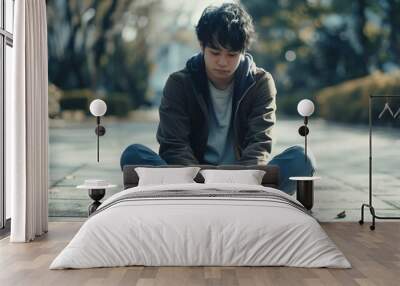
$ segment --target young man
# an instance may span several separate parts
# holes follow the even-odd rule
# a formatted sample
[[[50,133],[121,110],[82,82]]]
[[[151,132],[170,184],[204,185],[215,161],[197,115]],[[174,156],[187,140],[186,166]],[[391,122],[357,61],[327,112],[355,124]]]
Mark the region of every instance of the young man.
[[[188,60],[185,68],[170,75],[167,81],[159,110],[160,121],[156,137],[160,145],[159,155],[143,145],[135,144],[128,147],[121,156],[121,168],[127,164],[148,164],[152,165],[175,164],[179,165],[210,164],[216,165],[227,164],[260,165],[272,164],[279,165],[281,176],[281,190],[292,194],[296,189],[295,182],[288,180],[290,176],[311,175],[314,171],[315,160],[311,157],[305,165],[303,147],[293,146],[271,159],[271,151],[273,138],[272,131],[275,122],[276,100],[276,88],[271,74],[256,66],[250,54],[246,53],[253,38],[254,31],[251,18],[239,4],[228,3],[217,7],[209,7],[205,9],[196,27],[196,32],[202,51]]]

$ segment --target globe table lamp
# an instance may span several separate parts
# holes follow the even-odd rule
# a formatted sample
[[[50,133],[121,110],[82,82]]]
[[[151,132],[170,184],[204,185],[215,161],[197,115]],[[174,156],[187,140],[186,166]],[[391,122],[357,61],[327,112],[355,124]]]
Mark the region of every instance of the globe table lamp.
[[[310,117],[314,112],[314,105],[312,101],[308,99],[303,99],[298,103],[297,110],[300,115],[304,117],[304,125],[300,127],[298,131],[301,136],[305,137],[305,162],[307,162],[307,135],[309,134],[309,130],[307,126],[308,122],[308,117]]]
[[[296,199],[303,204],[303,205],[307,210],[311,211],[314,203],[314,198],[313,181],[321,178],[315,177],[312,173],[311,176],[295,177],[290,177],[291,180],[297,181],[297,186]],[[304,117],[304,125],[300,127],[298,131],[301,136],[305,137],[305,165],[307,162],[307,135],[309,134],[309,130],[307,126],[308,122],[308,118],[313,114],[314,110],[314,105],[312,101],[307,99],[303,99],[298,103],[297,110],[300,115]]]
[[[99,162],[99,137],[104,135],[106,131],[105,127],[101,125],[100,124],[100,118],[105,114],[107,110],[107,106],[105,102],[104,101],[99,99],[94,99],[91,103],[89,108],[92,115],[96,117],[97,126],[96,127],[95,132],[97,136],[97,162]]]

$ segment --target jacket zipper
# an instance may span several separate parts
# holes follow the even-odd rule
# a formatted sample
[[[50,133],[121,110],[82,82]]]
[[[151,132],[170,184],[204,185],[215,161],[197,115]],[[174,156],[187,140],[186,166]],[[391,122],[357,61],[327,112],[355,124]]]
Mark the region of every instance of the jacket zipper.
[[[236,109],[234,115],[234,134],[235,146],[235,150],[236,156],[239,161],[240,158],[239,145],[237,139],[236,123],[237,119],[237,115],[239,108],[240,104],[249,91],[256,83],[256,81],[254,81],[245,91],[242,96],[239,100],[237,104]]]

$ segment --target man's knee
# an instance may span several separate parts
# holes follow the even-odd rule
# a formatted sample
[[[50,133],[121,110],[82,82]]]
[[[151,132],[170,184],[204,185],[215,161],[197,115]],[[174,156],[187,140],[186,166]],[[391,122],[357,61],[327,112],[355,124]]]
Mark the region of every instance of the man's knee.
[[[130,145],[123,151],[122,156],[127,155],[125,154],[135,153],[139,151],[145,150],[149,148],[141,144],[132,144]]]
[[[131,144],[122,152],[121,157],[121,161],[124,158],[128,157],[133,154],[137,154],[139,152],[144,148],[147,148],[141,144]]]
[[[305,160],[305,149],[303,146],[299,145],[295,145],[291,147],[290,148],[292,153],[296,155],[295,156],[298,161],[303,160]],[[316,160],[314,155],[311,149],[309,148],[307,148],[307,161],[306,161],[309,165],[313,172],[316,170]]]
[[[140,144],[130,144],[122,153],[120,159],[120,166],[122,171],[123,167],[123,166],[128,164],[130,160],[130,158],[140,150]]]
[[[294,145],[290,147],[286,150],[292,152],[292,153],[296,153],[303,154],[304,157],[305,152],[305,148],[301,145]]]
[[[120,166],[122,171],[125,165],[165,165],[166,163],[159,155],[149,148],[141,144],[131,144],[122,152],[120,160]]]

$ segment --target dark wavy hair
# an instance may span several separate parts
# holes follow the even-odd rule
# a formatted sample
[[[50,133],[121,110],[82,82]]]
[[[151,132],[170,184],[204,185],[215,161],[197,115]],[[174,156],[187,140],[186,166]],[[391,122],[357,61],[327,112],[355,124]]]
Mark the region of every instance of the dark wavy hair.
[[[226,49],[243,52],[249,49],[251,43],[254,39],[255,34],[251,16],[238,4],[232,3],[225,3],[218,7],[212,6],[207,7],[203,12],[196,27],[197,38],[203,47],[217,48],[221,46]]]

